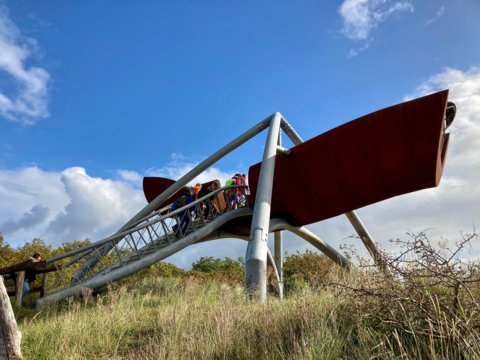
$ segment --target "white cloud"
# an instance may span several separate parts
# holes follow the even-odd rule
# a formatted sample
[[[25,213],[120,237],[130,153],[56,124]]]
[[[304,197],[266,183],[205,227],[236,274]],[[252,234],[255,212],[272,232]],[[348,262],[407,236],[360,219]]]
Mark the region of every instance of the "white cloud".
[[[171,157],[171,162],[160,168],[152,168],[147,170],[146,173],[149,176],[156,176],[170,178],[176,180],[187,173],[200,163],[199,161],[193,160],[181,154],[175,153]],[[191,181],[191,185],[197,182],[207,182],[216,179],[220,180],[222,184],[233,175],[238,172],[246,173],[246,169],[240,170],[232,170],[226,172],[214,167],[210,167]]]
[[[445,7],[443,4],[437,11],[434,17],[431,18],[427,20],[426,19],[425,26],[429,26],[434,23],[441,19],[445,12]]]
[[[107,179],[96,178],[89,176],[83,168],[76,167],[68,168],[61,172],[54,172],[44,171],[36,167],[29,167],[18,170],[0,170],[0,232],[4,233],[6,240],[13,245],[17,246],[36,237],[44,238],[47,242],[57,245],[64,242],[87,238],[98,240],[117,230],[125,223],[142,207],[146,204],[142,191],[132,187],[129,183]]]
[[[91,176],[82,167],[72,167],[59,172],[45,171],[36,167],[28,167],[18,170],[0,170],[0,232],[4,234],[8,243],[17,246],[36,237],[42,238],[54,245],[87,238],[97,241],[115,232],[147,204],[143,192],[138,186],[143,176],[137,172],[123,169],[115,172],[120,176],[120,180],[105,179]],[[237,257],[244,255],[244,242],[235,240],[203,244],[188,249],[168,260],[187,267],[200,256],[212,255]],[[179,154],[173,154],[170,162],[162,168],[147,170],[148,175],[169,177],[173,179],[178,179],[194,167],[198,163]],[[218,179],[223,182],[232,175],[234,171],[227,173],[212,167],[193,180],[203,182]]]
[[[43,221],[48,217],[49,209],[41,205],[37,205],[32,207],[28,212],[24,213],[20,219],[12,220],[8,220],[0,224],[0,229],[6,233],[10,233],[23,228],[29,228]]]
[[[118,170],[117,172],[123,180],[133,183],[138,184],[136,183],[141,183],[141,182],[143,178],[140,174],[134,171],[129,170],[125,170],[121,169],[123,170]]]
[[[371,45],[372,42],[370,40],[366,42],[366,43],[359,47],[350,49],[348,54],[347,56],[348,58],[352,58],[367,50]]]
[[[31,66],[27,66],[27,61],[37,50],[37,44],[35,40],[23,37],[18,29],[8,16],[8,12],[5,7],[0,5],[0,77],[6,75],[10,85],[9,89],[0,89],[0,116],[12,121],[24,124],[32,124],[38,120],[48,116],[47,101],[50,76],[46,70],[40,67]]]
[[[87,174],[84,168],[73,167],[63,171],[60,177],[70,200],[61,213],[60,211],[46,229],[48,237],[61,238],[64,242],[88,237],[94,241],[113,233],[124,224],[139,210],[147,204],[142,192],[133,188],[124,182],[92,177]]]
[[[395,14],[403,12],[414,12],[414,7],[410,1],[373,0],[345,0],[341,5],[339,9],[339,13],[342,18],[343,24],[342,33],[348,38],[352,40],[367,40],[370,36],[371,32],[381,23],[386,21],[390,17]]]

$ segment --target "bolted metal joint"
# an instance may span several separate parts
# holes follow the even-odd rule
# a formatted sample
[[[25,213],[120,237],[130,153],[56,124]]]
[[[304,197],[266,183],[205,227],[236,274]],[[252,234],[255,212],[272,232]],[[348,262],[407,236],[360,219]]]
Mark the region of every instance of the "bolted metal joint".
[[[285,148],[281,146],[277,145],[277,154],[281,154],[284,155],[289,156],[291,153],[290,149]]]

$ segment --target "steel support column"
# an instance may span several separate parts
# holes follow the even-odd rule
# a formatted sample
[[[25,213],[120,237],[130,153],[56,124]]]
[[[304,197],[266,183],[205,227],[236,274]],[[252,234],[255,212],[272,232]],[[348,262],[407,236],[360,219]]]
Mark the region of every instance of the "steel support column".
[[[279,295],[280,299],[283,299],[284,295],[283,269],[283,250],[282,231],[281,230],[274,232],[274,257],[277,274],[278,279]],[[279,150],[282,146],[282,130],[280,130],[279,133],[277,145],[277,153]],[[286,155],[290,155],[290,150],[288,150],[288,153],[280,152]]]
[[[275,164],[275,158],[277,151],[277,144],[282,116],[277,112],[273,115],[269,128],[260,171],[250,234],[250,239],[248,244],[246,253],[245,280],[248,296],[252,299],[260,301],[265,301],[267,292],[267,247],[271,206],[271,202]]]
[[[358,235],[365,246],[369,252],[373,259],[375,264],[384,272],[388,272],[385,263],[383,262],[381,254],[377,248],[371,236],[361,220],[355,211],[350,212],[346,213],[347,218],[355,229]]]
[[[276,268],[278,274],[279,282],[279,295],[282,300],[284,293],[283,270],[283,250],[282,235],[282,231],[274,231],[274,256]]]

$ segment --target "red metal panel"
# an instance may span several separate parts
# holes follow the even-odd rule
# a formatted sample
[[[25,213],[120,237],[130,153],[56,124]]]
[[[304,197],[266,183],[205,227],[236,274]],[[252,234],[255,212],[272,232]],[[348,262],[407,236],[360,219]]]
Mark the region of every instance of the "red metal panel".
[[[271,212],[273,217],[282,217],[294,225],[299,226],[323,220],[395,196],[438,185],[443,169],[448,137],[444,137],[444,119],[448,93],[448,89],[441,92],[384,109],[362,117],[331,130],[291,149],[291,156],[277,155],[276,160]],[[255,198],[260,167],[260,163],[249,168],[249,179],[252,195],[251,199]]]
[[[160,177],[144,177],[143,182],[143,188],[145,197],[148,202],[152,202],[155,198],[175,182],[176,181],[171,179]],[[185,190],[181,189],[163,203],[160,207],[161,208],[173,202],[173,201]]]

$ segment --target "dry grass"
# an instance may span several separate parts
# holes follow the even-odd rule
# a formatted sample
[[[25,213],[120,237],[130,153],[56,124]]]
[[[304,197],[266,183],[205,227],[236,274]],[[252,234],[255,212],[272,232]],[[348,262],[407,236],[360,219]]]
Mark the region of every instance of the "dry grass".
[[[347,325],[351,320],[338,317],[346,305],[327,292],[315,294],[308,292],[294,296],[283,302],[273,299],[266,304],[247,303],[242,288],[213,283],[201,285],[193,281],[150,279],[131,290],[124,287],[112,290],[102,297],[64,304],[62,308],[52,307],[35,317],[20,324],[23,332],[23,351],[27,359],[251,359],[281,359],[318,358],[317,354],[322,354],[322,358],[337,358],[350,351],[349,333],[355,326]]]
[[[348,274],[335,271],[324,276],[322,281],[308,285],[293,287],[286,300],[281,301],[272,296],[266,304],[247,302],[242,285],[227,285],[219,281],[190,277],[180,279],[148,277],[114,288],[94,298],[78,300],[52,306],[37,314],[25,314],[20,324],[23,335],[23,351],[26,359],[296,359],[480,359],[480,273],[478,265],[461,261],[448,252],[435,252],[425,236],[421,235],[406,244],[406,250],[400,258],[384,258],[390,270],[389,276],[371,269],[359,269]],[[466,245],[468,239],[458,245],[460,250]]]
[[[26,359],[256,359],[410,359],[422,358],[447,359],[438,343],[432,345],[427,337],[415,338],[392,327],[390,332],[387,327],[379,328],[372,323],[368,313],[361,313],[357,302],[353,301],[349,292],[340,292],[327,288],[315,291],[304,289],[283,301],[273,298],[264,304],[246,302],[243,288],[213,283],[201,284],[193,280],[159,279],[146,279],[132,288],[125,286],[108,291],[105,295],[92,299],[71,302],[46,309],[34,318],[26,319],[20,324],[23,334],[23,351]],[[352,283],[358,283],[359,278],[348,280]]]

